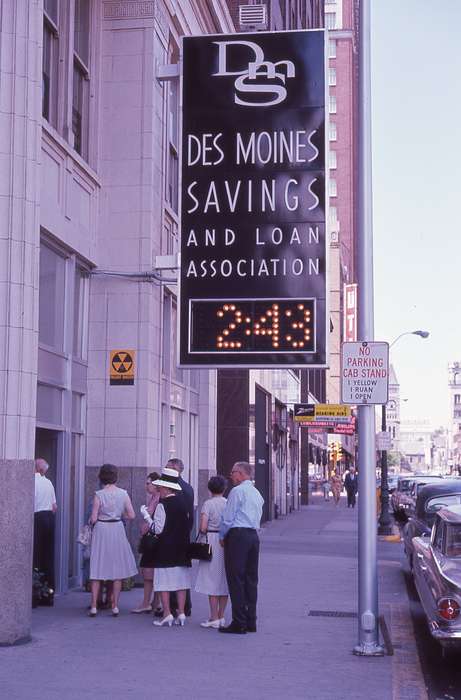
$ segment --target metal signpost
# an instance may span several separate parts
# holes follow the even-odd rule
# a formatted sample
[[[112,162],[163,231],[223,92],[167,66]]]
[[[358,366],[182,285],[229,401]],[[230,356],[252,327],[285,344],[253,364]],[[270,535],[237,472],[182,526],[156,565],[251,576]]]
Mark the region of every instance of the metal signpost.
[[[327,261],[325,192],[325,30],[188,37],[183,39],[182,119],[181,275],[180,280],[180,365],[210,367],[325,367],[327,363]]]
[[[346,342],[342,344],[341,353],[341,399],[344,404],[358,405],[374,404],[379,405],[386,404],[388,399],[389,369],[389,345],[384,342],[365,342]]]
[[[358,339],[362,341],[373,341],[374,335],[372,191],[371,94],[370,15],[370,0],[361,0],[359,8],[359,99],[358,218],[357,241],[358,309]],[[383,655],[384,651],[379,643],[378,612],[377,530],[375,460],[375,424],[374,405],[358,405],[358,425],[359,429],[358,462],[360,484],[359,513],[359,582],[358,619],[358,643],[354,650],[356,655],[371,656]]]

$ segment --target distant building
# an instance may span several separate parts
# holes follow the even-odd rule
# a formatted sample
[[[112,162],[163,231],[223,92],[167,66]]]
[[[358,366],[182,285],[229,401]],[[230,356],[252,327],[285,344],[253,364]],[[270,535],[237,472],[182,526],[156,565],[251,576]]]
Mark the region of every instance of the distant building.
[[[448,381],[450,414],[449,435],[449,460],[453,472],[461,473],[461,362],[457,361],[450,363],[448,368],[449,376]]]
[[[395,370],[391,363],[389,377],[389,399],[386,405],[386,423],[387,431],[390,435],[391,439],[391,452],[400,452],[400,385],[397,378]]]
[[[440,427],[433,432],[431,438],[431,467],[432,471],[442,474],[449,474],[451,470],[449,462],[449,431],[445,427]]]
[[[402,420],[400,424],[400,446],[402,466],[414,472],[431,470],[431,458],[432,432],[429,420],[408,419],[410,420]]]
[[[330,275],[330,365],[326,375],[326,394],[328,403],[340,402],[340,353],[341,343],[344,338],[345,312],[344,284],[356,282],[355,259],[355,238],[357,227],[356,215],[357,207],[357,185],[358,72],[358,17],[356,0],[326,0],[325,5],[325,26],[328,31],[328,72],[329,108],[328,138],[329,142],[329,218],[327,230],[330,247],[329,271]],[[345,468],[355,459],[355,439],[330,435],[330,441],[341,439],[344,457],[342,463]]]

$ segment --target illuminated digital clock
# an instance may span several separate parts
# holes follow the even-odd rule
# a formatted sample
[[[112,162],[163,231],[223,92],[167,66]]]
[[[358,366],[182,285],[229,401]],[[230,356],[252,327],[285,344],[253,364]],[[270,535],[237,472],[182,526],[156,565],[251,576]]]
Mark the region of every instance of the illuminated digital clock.
[[[315,342],[315,299],[280,299],[190,300],[190,309],[191,325],[189,339],[191,353],[239,354],[244,353],[311,353],[316,351]]]

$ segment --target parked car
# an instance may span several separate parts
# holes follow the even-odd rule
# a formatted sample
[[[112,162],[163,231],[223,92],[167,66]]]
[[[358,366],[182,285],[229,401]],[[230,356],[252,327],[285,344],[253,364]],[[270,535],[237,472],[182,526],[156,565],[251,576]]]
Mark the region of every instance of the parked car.
[[[416,500],[416,505],[413,513],[403,529],[403,536],[404,548],[408,561],[410,569],[412,569],[414,552],[413,551],[413,537],[430,537],[431,532],[437,511],[444,507],[449,507],[456,504],[461,504],[461,481],[444,479],[439,482],[421,485],[421,481],[418,485],[419,489]]]
[[[396,519],[405,520],[407,519],[406,511],[408,511],[411,503],[410,494],[413,483],[420,481],[421,482],[428,483],[442,479],[442,477],[438,475],[422,474],[410,475],[399,479],[397,487],[391,497],[391,503]]]
[[[435,514],[435,520],[430,537],[417,537],[413,539],[414,556],[413,563],[413,572],[415,584],[426,616],[429,629],[433,637],[444,647],[454,647],[461,650],[461,505],[454,505],[447,508],[442,508]]]

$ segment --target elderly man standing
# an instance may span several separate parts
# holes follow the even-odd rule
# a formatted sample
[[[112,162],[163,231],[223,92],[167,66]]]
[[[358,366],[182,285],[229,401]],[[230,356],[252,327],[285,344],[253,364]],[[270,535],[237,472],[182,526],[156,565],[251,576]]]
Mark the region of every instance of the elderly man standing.
[[[219,629],[221,633],[244,634],[248,632],[256,632],[256,614],[259,556],[259,539],[257,531],[259,529],[264,501],[261,495],[251,481],[252,469],[248,462],[236,462],[229,474],[234,485],[229,495],[220,528],[220,541],[224,549],[226,574],[232,606],[232,621],[230,625]]]
[[[37,458],[35,462],[35,495],[34,518],[34,537],[33,566],[43,573],[50,588],[55,589],[54,560],[55,522],[55,514],[57,510],[55,491],[52,483],[45,475],[49,467],[48,463],[43,458]]]

